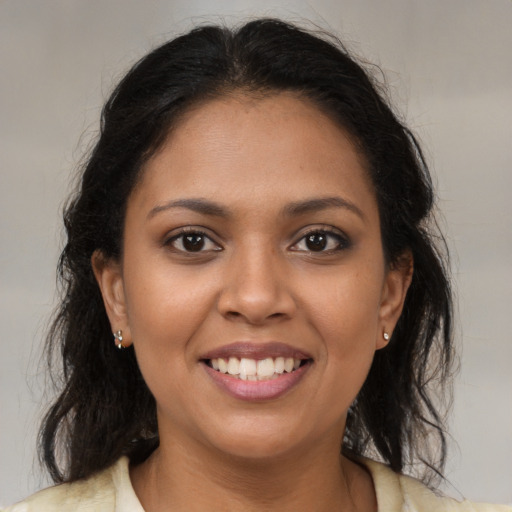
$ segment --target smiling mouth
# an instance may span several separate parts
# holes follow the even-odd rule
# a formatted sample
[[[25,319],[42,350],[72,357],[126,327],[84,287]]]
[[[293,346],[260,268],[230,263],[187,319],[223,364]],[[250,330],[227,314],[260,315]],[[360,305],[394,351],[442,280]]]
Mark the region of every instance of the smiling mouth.
[[[263,359],[241,358],[235,357],[223,358],[218,358],[206,359],[202,361],[212,369],[220,373],[228,375],[235,379],[251,381],[265,381],[277,379],[284,375],[293,373],[301,367],[311,363],[313,359],[303,359],[288,357],[268,357]]]

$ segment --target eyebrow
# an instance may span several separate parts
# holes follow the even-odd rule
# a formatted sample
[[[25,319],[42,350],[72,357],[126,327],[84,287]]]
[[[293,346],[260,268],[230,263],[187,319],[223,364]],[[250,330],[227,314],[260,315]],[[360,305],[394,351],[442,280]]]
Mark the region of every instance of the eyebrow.
[[[365,216],[360,208],[359,208],[353,203],[339,196],[334,196],[330,197],[324,197],[309,199],[309,200],[293,202],[286,206],[283,210],[284,216],[296,216],[319,211],[331,208],[344,208],[354,213],[363,220],[365,220]]]
[[[159,205],[151,209],[147,217],[148,221],[150,219],[159,213],[165,211],[175,208],[185,208],[204,215],[226,218],[230,216],[230,212],[215,202],[199,198],[190,198],[188,199],[181,199],[170,201],[162,205]]]
[[[332,196],[309,199],[290,203],[283,208],[281,215],[288,217],[293,217],[332,208],[344,208],[354,213],[365,221],[365,216],[361,210],[353,203],[339,196]],[[152,208],[148,214],[147,219],[149,220],[159,213],[176,208],[185,208],[203,215],[213,216],[223,218],[228,218],[232,216],[230,211],[217,203],[206,199],[198,198],[183,199],[173,200],[161,205]]]

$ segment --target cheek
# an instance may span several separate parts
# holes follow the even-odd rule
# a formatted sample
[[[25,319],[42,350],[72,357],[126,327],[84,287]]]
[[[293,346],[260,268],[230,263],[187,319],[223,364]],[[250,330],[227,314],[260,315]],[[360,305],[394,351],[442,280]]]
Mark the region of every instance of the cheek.
[[[342,268],[339,272],[328,275],[309,289],[316,291],[309,301],[313,311],[312,315],[327,339],[336,339],[345,340],[351,346],[350,340],[356,341],[366,339],[376,332],[379,318],[382,287],[382,274],[375,270],[375,266],[364,267],[360,272],[349,272]]]
[[[153,267],[144,274],[144,280],[140,276],[128,282],[127,293],[128,299],[128,319],[138,364],[145,381],[157,401],[159,407],[163,407],[171,416],[177,417],[186,404],[181,398],[186,395],[186,383],[191,371],[195,370],[196,362],[192,340],[205,321],[211,304],[211,294],[207,288],[192,285],[189,280],[184,281],[168,273],[161,273]]]
[[[339,396],[346,407],[353,401],[364,381],[371,365],[376,348],[376,343],[379,333],[379,318],[381,291],[381,283],[378,273],[368,267],[365,272],[341,275],[335,280],[324,281],[324,287],[319,287],[312,302],[311,318],[324,341],[325,352],[323,356],[326,371],[329,376],[330,394]]]
[[[185,272],[175,272],[167,265],[161,265],[157,261],[143,266],[131,265],[134,271],[126,273],[125,284],[128,320],[134,344],[139,353],[151,351],[158,361],[158,354],[168,353],[183,349],[207,316],[214,300],[214,293],[211,283],[201,281],[201,275],[192,276]]]

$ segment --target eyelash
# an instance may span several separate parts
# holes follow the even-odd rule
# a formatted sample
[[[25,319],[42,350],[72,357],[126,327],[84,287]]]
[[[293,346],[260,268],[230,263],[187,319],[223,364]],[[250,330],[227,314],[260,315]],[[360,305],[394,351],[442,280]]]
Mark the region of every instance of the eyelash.
[[[220,245],[215,242],[207,233],[200,229],[191,227],[189,228],[184,228],[178,233],[165,240],[163,245],[172,247],[177,252],[184,254],[191,255],[215,251],[219,251],[223,249]],[[205,250],[201,247],[199,251],[187,250],[184,246],[185,236],[194,236],[201,237],[204,241],[205,245],[209,243],[215,246],[215,248]],[[182,248],[175,247],[175,242],[181,241]]]
[[[291,246],[290,250],[294,252],[305,252],[309,254],[321,253],[326,254],[332,254],[343,250],[349,248],[351,244],[349,239],[339,232],[329,228],[313,228],[302,235],[300,239]],[[182,254],[191,255],[223,250],[223,248],[217,243],[204,231],[200,229],[191,227],[187,227],[182,229],[179,233],[175,234],[164,241],[164,245],[172,247],[177,252]],[[329,240],[335,239],[336,246],[328,249],[322,248],[317,251],[310,248],[300,249],[295,248],[301,243],[307,243],[307,238],[313,235],[327,236],[326,246],[329,247]],[[212,244],[216,248],[203,249],[204,245],[196,251],[186,249],[184,245],[186,235],[201,237],[205,244]],[[175,247],[177,241],[181,241],[181,248]]]
[[[332,248],[316,251],[309,248],[302,249],[301,252],[306,252],[309,254],[313,254],[317,253],[322,254],[332,254],[349,248],[351,244],[349,239],[341,233],[331,228],[313,228],[302,235],[298,242],[295,243],[290,249],[294,251],[299,251],[293,247],[297,247],[300,243],[307,243],[307,238],[313,235],[327,236],[327,247],[329,244],[329,239],[334,239],[336,245]]]

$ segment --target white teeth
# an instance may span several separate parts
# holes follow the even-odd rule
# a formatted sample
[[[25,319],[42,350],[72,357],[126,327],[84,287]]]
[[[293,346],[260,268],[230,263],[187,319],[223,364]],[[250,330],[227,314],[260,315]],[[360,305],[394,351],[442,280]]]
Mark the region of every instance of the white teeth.
[[[240,372],[239,365],[240,367],[240,361],[235,357],[230,357],[227,366],[227,372],[231,375],[238,375]]]
[[[260,360],[258,361],[257,366],[257,375],[260,377],[271,377],[274,373],[274,362],[272,358],[265,358],[267,359]]]
[[[229,359],[221,358],[210,359],[212,368],[222,373],[237,377],[243,380],[248,380],[252,381],[261,380],[267,380],[277,378],[285,372],[289,373],[299,368],[301,364],[301,359],[280,357],[274,358],[269,357],[261,360],[246,358],[229,357]]]
[[[257,364],[254,359],[242,358],[240,362],[239,368],[240,378],[246,380],[246,376],[255,376],[257,373]]]
[[[227,362],[222,358],[218,358],[217,361],[219,371],[223,373],[227,373]],[[213,367],[213,362],[212,365]]]

